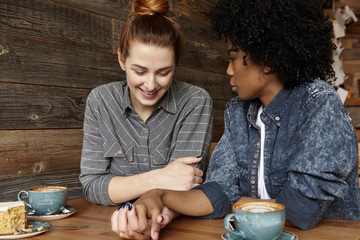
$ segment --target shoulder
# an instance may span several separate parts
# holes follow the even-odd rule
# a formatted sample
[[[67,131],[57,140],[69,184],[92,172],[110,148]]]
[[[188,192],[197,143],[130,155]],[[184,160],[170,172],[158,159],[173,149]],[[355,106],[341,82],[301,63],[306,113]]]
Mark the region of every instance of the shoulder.
[[[322,80],[314,80],[314,81],[310,83],[306,83],[302,85],[295,88],[294,91],[295,92],[303,93],[305,95],[303,96],[311,97],[315,97],[319,95],[327,94],[332,95],[337,95],[337,94],[333,86],[328,82],[326,82]]]
[[[112,82],[101,85],[98,86],[93,89],[92,89],[91,93],[94,94],[104,94],[110,92],[118,91],[120,90],[121,92],[124,91],[127,85],[127,82],[125,81],[118,81],[116,82]]]
[[[98,86],[91,90],[91,91],[88,97],[89,100],[92,99],[104,98],[105,99],[112,96],[116,95],[120,95],[121,98],[124,95],[126,87],[127,87],[127,82],[125,81],[116,81],[118,82],[113,82],[105,84]]]
[[[171,95],[173,96],[177,106],[186,106],[192,108],[192,107],[201,105],[204,106],[212,107],[212,99],[208,92],[204,89],[200,87],[188,83],[182,82],[174,81],[171,86],[172,87],[168,90],[171,91]]]
[[[305,85],[297,89],[294,89],[292,103],[293,107],[297,106],[300,111],[299,113],[306,117],[316,115],[321,115],[322,118],[332,116],[333,118],[337,118],[337,120],[344,120],[350,123],[351,121],[345,108],[338,94],[335,89],[330,83],[324,81],[316,80],[314,82],[305,84]]]
[[[326,94],[336,94],[336,92],[333,86],[328,82],[326,82],[322,80],[314,80],[313,82],[305,84],[304,86],[309,95]]]
[[[340,104],[342,105],[339,97],[336,91],[333,86],[329,83],[321,80],[314,80],[313,82],[304,84],[293,89],[292,94],[294,97],[299,99],[302,104],[302,107],[306,107],[308,105],[317,104],[321,102],[329,101],[333,104]]]
[[[174,92],[177,93],[178,97],[181,98],[187,97],[188,98],[195,97],[200,98],[211,99],[211,98],[208,92],[204,89],[198,86],[193,85],[185,82],[176,81],[175,80],[171,86],[172,89],[173,87]]]

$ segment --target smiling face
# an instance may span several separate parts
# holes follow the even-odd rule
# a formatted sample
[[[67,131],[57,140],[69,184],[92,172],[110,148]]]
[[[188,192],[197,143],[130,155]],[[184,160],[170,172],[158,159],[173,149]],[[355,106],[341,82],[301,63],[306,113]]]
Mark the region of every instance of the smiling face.
[[[148,45],[140,43],[134,43],[129,50],[129,56],[124,60],[122,60],[120,54],[120,50],[118,50],[118,55],[120,66],[126,73],[127,82],[130,90],[130,100],[135,110],[140,116],[144,115],[149,116],[154,109],[158,106],[164,95],[168,90],[172,82],[173,75],[175,70],[175,55],[172,47],[160,47]]]
[[[230,82],[231,88],[232,86],[232,91],[237,93],[238,97],[242,100],[249,100],[259,98],[265,106],[272,100],[281,89],[283,85],[282,81],[278,78],[277,74],[265,72],[263,68],[253,63],[248,56],[245,59],[247,64],[245,66],[243,63],[243,58],[246,54],[238,48],[233,48],[231,40],[228,37],[228,47],[229,57],[230,61],[227,70],[227,74],[231,77]]]

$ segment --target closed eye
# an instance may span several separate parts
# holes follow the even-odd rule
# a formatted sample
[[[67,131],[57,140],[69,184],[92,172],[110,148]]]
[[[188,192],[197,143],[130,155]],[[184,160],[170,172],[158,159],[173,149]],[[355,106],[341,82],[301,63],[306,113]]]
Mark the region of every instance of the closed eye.
[[[145,74],[145,71],[138,70],[134,70],[134,71],[137,75],[141,76]]]
[[[162,76],[166,76],[171,72],[169,71],[165,72],[159,72],[159,75]]]

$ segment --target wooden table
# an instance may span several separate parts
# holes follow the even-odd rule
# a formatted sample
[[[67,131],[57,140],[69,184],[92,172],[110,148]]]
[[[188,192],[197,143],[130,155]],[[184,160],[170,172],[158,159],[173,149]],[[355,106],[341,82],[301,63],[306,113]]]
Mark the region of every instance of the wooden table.
[[[88,228],[79,230],[67,230],[60,228],[52,227],[49,231],[27,239],[76,240],[111,240],[109,239],[120,240],[111,230],[110,217],[116,207],[107,207],[91,204],[85,198],[80,198],[68,201],[68,205],[77,208],[77,212],[70,217],[58,220],[51,221],[51,225],[72,226],[88,225]],[[184,216],[174,220],[170,225],[161,231],[160,240],[213,240],[217,240],[221,239],[221,235],[226,231],[223,225],[223,219],[216,220],[198,219]],[[300,240],[344,240],[349,239],[353,240],[360,237],[360,222],[332,220],[323,220],[317,227],[311,230],[305,231],[286,226],[284,230],[296,234]]]

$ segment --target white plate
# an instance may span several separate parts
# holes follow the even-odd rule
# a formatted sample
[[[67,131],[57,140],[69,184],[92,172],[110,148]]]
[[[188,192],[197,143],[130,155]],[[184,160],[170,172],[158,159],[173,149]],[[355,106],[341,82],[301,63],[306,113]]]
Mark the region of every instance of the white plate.
[[[19,239],[31,237],[45,232],[49,230],[51,228],[51,224],[47,222],[41,221],[27,221],[27,222],[26,226],[33,225],[33,232],[26,233],[20,234],[14,234],[0,235],[0,239]],[[39,231],[36,229],[40,227],[43,227],[43,229]]]
[[[53,214],[47,215],[40,215],[36,213],[32,210],[31,209],[27,210],[26,215],[27,219],[30,220],[45,220],[47,221],[56,220],[68,217],[76,212],[77,210],[76,208],[71,206],[67,205],[63,211],[62,213]]]

